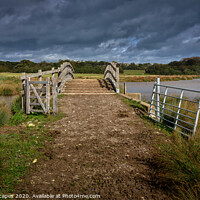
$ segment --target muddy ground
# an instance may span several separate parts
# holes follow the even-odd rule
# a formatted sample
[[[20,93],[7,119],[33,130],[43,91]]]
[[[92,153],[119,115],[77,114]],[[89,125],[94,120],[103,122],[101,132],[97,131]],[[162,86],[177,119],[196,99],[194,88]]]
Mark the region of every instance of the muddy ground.
[[[160,135],[155,128],[150,127],[135,113],[134,109],[125,104],[118,95],[91,95],[66,95],[59,100],[60,111],[64,112],[67,116],[60,120],[48,125],[50,131],[55,131],[54,140],[51,146],[51,150],[46,153],[48,160],[36,163],[35,169],[30,172],[21,184],[17,187],[16,192],[30,195],[35,194],[85,194],[90,195],[99,194],[103,200],[111,200],[117,199],[122,200],[129,199],[133,200],[160,199],[166,199],[164,192],[154,185],[152,178],[154,171],[151,165],[152,151],[152,144]],[[62,195],[60,199],[65,199]]]

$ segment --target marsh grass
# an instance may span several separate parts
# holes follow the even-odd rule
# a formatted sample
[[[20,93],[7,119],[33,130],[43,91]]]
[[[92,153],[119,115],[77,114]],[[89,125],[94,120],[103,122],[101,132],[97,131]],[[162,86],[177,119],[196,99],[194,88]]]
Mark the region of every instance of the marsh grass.
[[[5,76],[6,75],[2,76],[0,73],[0,95],[8,96],[15,95],[19,94],[19,92],[21,88],[21,83],[19,78],[15,77]]]
[[[173,76],[165,75],[148,75],[150,74],[144,75],[134,75],[120,74],[120,82],[155,82],[157,77],[163,78],[162,79],[162,81],[172,81],[187,80],[191,80],[197,78],[199,78],[200,76],[198,75],[171,75]]]
[[[11,115],[11,112],[6,103],[2,101],[1,103],[0,101],[0,126],[2,126],[7,123],[7,122],[9,119]]]
[[[157,152],[155,156],[155,162],[157,167],[156,170],[156,178],[160,183],[162,185],[169,191],[169,196],[175,199],[195,200],[200,199],[200,135],[197,135],[193,138],[188,139],[177,133],[174,133],[173,135],[165,140],[161,140],[157,142],[156,146]]]

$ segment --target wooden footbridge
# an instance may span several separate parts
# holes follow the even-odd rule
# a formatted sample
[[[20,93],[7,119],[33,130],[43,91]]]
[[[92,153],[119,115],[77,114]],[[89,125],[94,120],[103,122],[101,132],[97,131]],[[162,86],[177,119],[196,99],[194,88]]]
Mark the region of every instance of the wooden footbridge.
[[[59,100],[59,109],[66,115],[58,121],[47,123],[45,126],[52,136],[53,142],[46,142],[47,146],[45,152],[46,160],[40,160],[34,164],[34,168],[20,184],[16,194],[20,194],[25,193],[29,195],[42,194],[50,194],[55,195],[60,194],[60,199],[66,199],[66,194],[82,194],[86,196],[97,194],[98,198],[110,200],[115,199],[165,199],[163,192],[156,188],[152,184],[152,176],[155,173],[149,163],[152,157],[152,142],[160,136],[139,117],[136,112],[123,102],[115,93],[119,91],[119,70],[113,62],[106,67],[103,79],[74,79],[73,73],[74,71],[70,63],[63,63],[60,68],[44,72],[40,72],[30,75],[24,74],[21,78],[23,82],[24,95],[23,96],[24,107],[27,114],[33,112],[52,113],[57,114],[57,93],[65,94]]]
[[[52,68],[52,70],[43,72],[40,70],[36,73],[28,75],[24,73],[21,77],[22,83],[22,109],[25,109],[26,114],[30,114],[32,112],[40,112],[48,114],[52,111],[54,114],[58,114],[57,98],[57,94],[60,93],[69,95],[84,94],[112,94],[119,93],[119,69],[114,62],[110,63],[106,68],[104,74],[104,79],[74,79],[74,71],[73,67],[69,62],[65,62],[57,69]],[[53,100],[51,105],[51,99]]]

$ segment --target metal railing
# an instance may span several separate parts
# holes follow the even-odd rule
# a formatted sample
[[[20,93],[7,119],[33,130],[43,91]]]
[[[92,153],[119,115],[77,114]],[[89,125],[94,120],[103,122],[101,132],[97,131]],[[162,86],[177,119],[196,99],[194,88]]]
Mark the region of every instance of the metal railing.
[[[200,109],[200,98],[196,100],[188,98],[190,95],[190,93],[195,93],[200,96],[200,91],[196,90],[180,88],[179,87],[164,85],[160,84],[160,78],[156,78],[158,79],[154,85],[152,95],[150,108],[149,113],[149,117],[153,119],[154,121],[165,124],[169,128],[182,134],[188,136],[195,135],[197,132],[197,127],[199,119]],[[187,93],[187,97],[183,95]]]

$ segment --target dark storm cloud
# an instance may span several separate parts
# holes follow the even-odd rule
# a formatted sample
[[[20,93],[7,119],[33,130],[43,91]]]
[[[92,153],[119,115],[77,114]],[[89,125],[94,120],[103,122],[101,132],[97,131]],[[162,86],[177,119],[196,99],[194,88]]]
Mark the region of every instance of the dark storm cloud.
[[[46,60],[49,61],[55,61],[59,59],[104,60],[110,61],[115,60],[121,62],[166,62],[184,57],[194,56],[198,56],[200,51],[200,1],[198,0],[133,0],[42,0],[32,0],[34,1],[20,0],[16,1],[10,0],[0,0],[0,60],[11,60],[30,59],[36,61]]]

